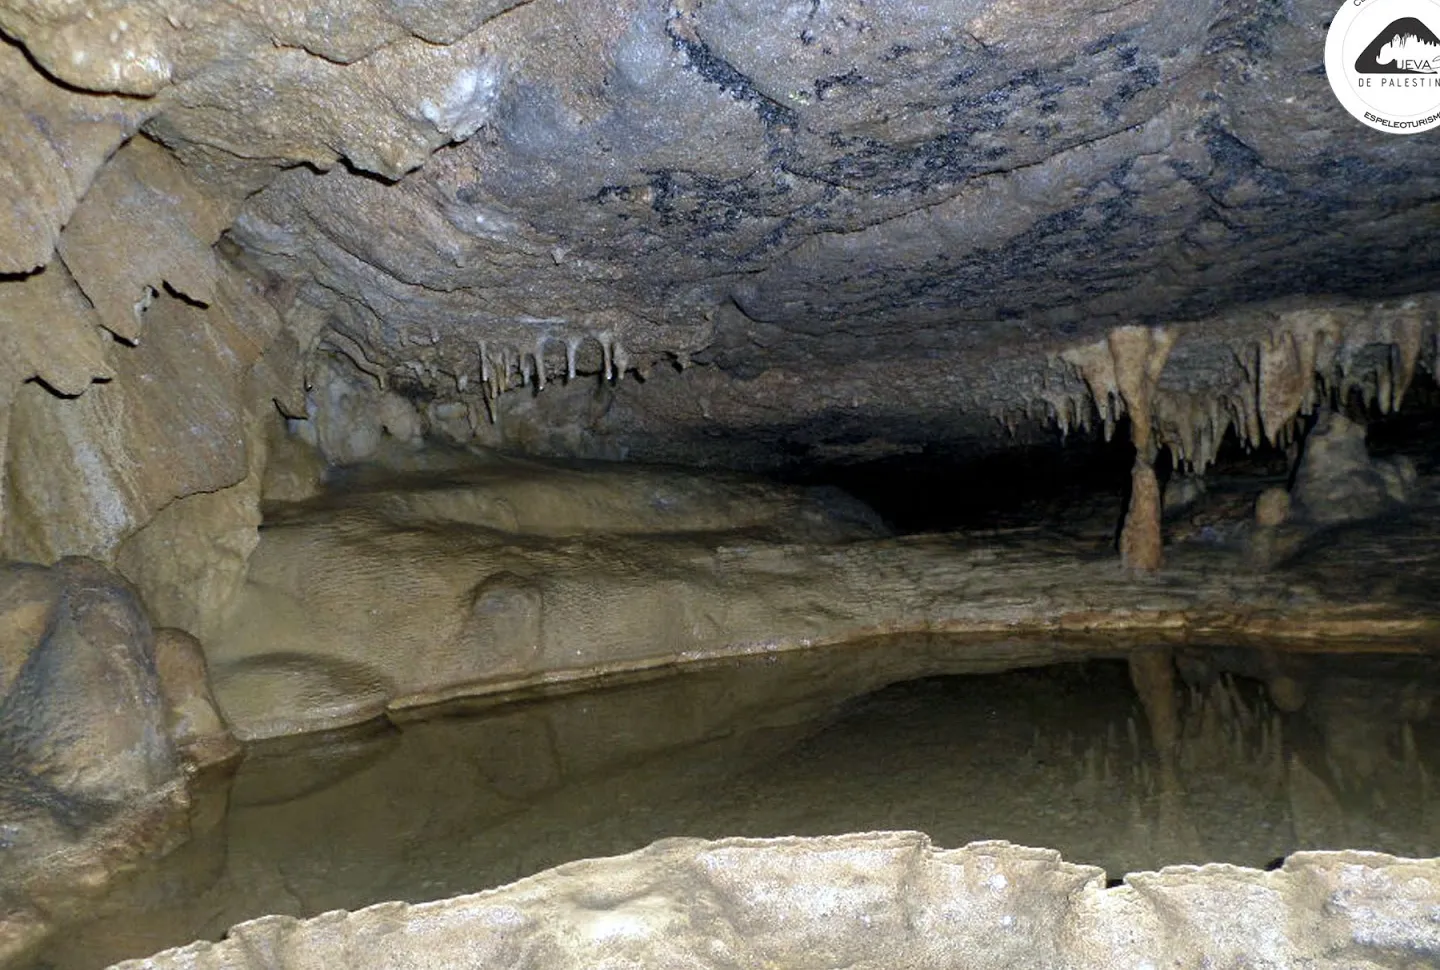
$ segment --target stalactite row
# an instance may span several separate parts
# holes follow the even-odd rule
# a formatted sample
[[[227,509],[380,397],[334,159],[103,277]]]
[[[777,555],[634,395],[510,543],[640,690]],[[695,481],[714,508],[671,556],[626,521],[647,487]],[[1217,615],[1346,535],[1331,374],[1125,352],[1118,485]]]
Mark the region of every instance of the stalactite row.
[[[416,328],[398,333],[399,350],[391,350],[396,339],[365,318],[346,320],[344,327],[322,319],[309,337],[304,378],[308,396],[324,397],[319,362],[328,357],[346,360],[357,377],[369,378],[378,393],[405,396],[420,407],[415,420],[447,440],[461,442],[480,437],[485,426],[500,426],[502,419],[501,395],[518,387],[532,387],[538,392],[557,380],[568,384],[580,376],[598,374],[602,383],[619,383],[628,370],[647,378],[651,359],[648,355],[636,363],[627,347],[635,322],[601,310],[578,326],[562,319],[522,317],[490,322],[481,330],[485,339],[465,338],[454,330]],[[670,352],[678,360],[682,351]]]
[[[599,347],[601,355],[601,379],[614,383],[622,380],[626,371],[631,369],[631,360],[621,340],[611,330],[598,333],[568,334],[562,337],[543,331],[529,347],[502,340],[481,340],[478,345],[479,373],[483,393],[493,423],[496,418],[496,402],[499,395],[514,388],[532,385],[537,391],[545,388],[548,381],[557,375],[567,382],[577,378],[577,357],[586,340],[593,340]],[[565,368],[554,376],[547,371],[546,350],[555,343],[563,344],[565,351]],[[470,375],[462,373],[456,377],[458,390],[463,394],[468,386]]]
[[[1160,449],[1169,447],[1177,465],[1199,473],[1212,463],[1226,434],[1232,429],[1248,449],[1267,442],[1284,448],[1297,438],[1302,420],[1327,401],[1335,407],[1358,395],[1365,405],[1387,414],[1399,408],[1427,346],[1431,349],[1428,365],[1434,373],[1440,353],[1436,324],[1440,298],[1418,297],[1395,304],[1290,308],[1266,313],[1268,328],[1255,340],[1255,313],[1229,321],[1208,321],[1192,325],[1193,330],[1228,347],[1233,358],[1230,368],[1189,367],[1174,375],[1169,387],[1161,387],[1161,375],[1184,328],[1115,327],[1102,339],[1062,350],[1053,361],[1034,401],[1065,436],[1075,425],[1087,429],[1098,419],[1109,441],[1121,417],[1128,417],[1135,451],[1128,508],[1119,541],[1122,564],[1146,573],[1162,566],[1161,499],[1154,463]],[[1013,432],[1015,417],[1007,413],[998,417]],[[1227,330],[1238,335],[1224,343]]]
[[[1122,416],[1143,425],[1148,448],[1170,448],[1178,465],[1199,473],[1212,463],[1223,439],[1232,428],[1246,448],[1267,442],[1283,447],[1294,441],[1304,419],[1327,401],[1335,405],[1356,397],[1385,414],[1397,410],[1421,363],[1435,371],[1437,355],[1436,302],[1419,298],[1398,304],[1294,310],[1273,314],[1270,330],[1258,340],[1234,338],[1228,344],[1235,361],[1228,382],[1216,387],[1161,387],[1157,378],[1145,401],[1144,414],[1136,414],[1133,397],[1139,392],[1136,357],[1144,346],[1148,364],[1163,366],[1170,342],[1184,335],[1184,327],[1168,328],[1164,353],[1135,336],[1116,338],[1120,333],[1144,328],[1118,328],[1104,339],[1063,350],[1052,364],[1070,371],[1073,379],[1050,381],[1035,394],[1037,414],[1067,435],[1077,428],[1088,432],[1098,420],[1108,441]],[[1006,415],[1001,422],[1012,428],[1015,417]]]
[[[602,357],[602,378],[614,382],[620,380],[631,366],[629,357],[621,341],[609,331],[597,334],[568,335],[562,338],[544,332],[537,337],[533,347],[524,347],[502,341],[479,341],[480,379],[489,388],[487,392],[491,398],[516,386],[526,386],[532,379],[536,388],[543,390],[549,377],[546,370],[545,356],[548,345],[558,342],[564,344],[566,365],[563,379],[572,381],[577,375],[577,355],[585,339],[592,339],[600,346]]]

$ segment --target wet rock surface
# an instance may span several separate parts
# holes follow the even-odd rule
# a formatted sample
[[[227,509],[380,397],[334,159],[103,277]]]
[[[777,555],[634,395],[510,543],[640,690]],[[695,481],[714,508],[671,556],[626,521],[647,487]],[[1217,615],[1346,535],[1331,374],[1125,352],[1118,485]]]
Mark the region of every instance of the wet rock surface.
[[[448,461],[447,470],[400,474],[377,467],[352,471],[348,482],[302,504],[274,505],[229,618],[207,644],[219,702],[242,737],[257,738],[332,728],[464,697],[722,657],[799,649],[886,633],[1049,634],[1100,631],[1211,643],[1250,636],[1282,643],[1371,638],[1427,650],[1437,635],[1435,612],[1422,591],[1435,566],[1433,496],[1388,526],[1373,521],[1356,528],[1352,542],[1372,541],[1370,578],[1356,582],[1351,554],[1324,551],[1342,535],[1311,525],[1276,529],[1251,524],[1255,493],[1217,487],[1191,517],[1208,517],[1197,534],[1171,524],[1168,567],[1152,576],[1121,568],[1114,558],[1114,499],[1055,518],[1058,529],[892,536],[864,505],[823,492],[639,466],[579,466],[452,453],[449,457],[408,453],[416,461]],[[1410,562],[1405,571],[1386,567],[1387,548]]]
[[[13,811],[27,805],[65,826],[83,829],[87,814],[115,812],[128,801],[178,778],[179,762],[165,725],[165,704],[155,665],[153,634],[134,591],[99,567],[80,560],[68,560],[53,570],[7,564],[3,578],[13,638],[7,637],[6,687],[0,711],[0,734],[4,739],[8,808]]]
[[[183,668],[162,650],[163,670],[158,668],[155,638],[135,591],[121,579],[89,560],[66,559],[52,568],[12,563],[0,565],[0,781],[0,940],[0,961],[17,960],[52,928],[52,919],[76,905],[77,897],[101,889],[116,870],[183,840],[185,794],[182,756],[171,731],[178,701],[192,717],[200,711],[185,696]],[[212,741],[229,736],[216,718],[206,730]]]

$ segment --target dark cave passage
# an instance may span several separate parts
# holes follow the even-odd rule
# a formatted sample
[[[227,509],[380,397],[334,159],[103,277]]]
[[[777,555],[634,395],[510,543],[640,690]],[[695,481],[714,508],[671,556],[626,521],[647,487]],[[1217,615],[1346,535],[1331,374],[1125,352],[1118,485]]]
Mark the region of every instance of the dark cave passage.
[[[872,461],[835,464],[800,462],[788,467],[781,480],[794,484],[836,487],[865,502],[898,534],[956,531],[977,532],[1030,528],[1102,541],[1107,531],[1115,538],[1128,500],[1134,449],[1129,442],[1129,421],[1122,418],[1108,443],[1098,431],[1070,433],[1063,441],[1058,432],[1026,435],[1029,442],[990,452],[939,443],[908,454]],[[1197,479],[1187,469],[1176,470],[1171,449],[1161,449],[1156,470],[1166,491],[1167,523],[1174,527],[1205,488],[1222,494],[1230,515],[1245,516],[1250,510],[1240,508],[1269,486],[1290,487],[1304,441],[1283,449],[1266,442],[1247,449],[1232,430],[1226,435],[1213,464]],[[1364,425],[1367,447],[1377,459],[1405,455],[1427,476],[1440,468],[1440,388],[1427,372],[1417,373],[1400,410],[1386,414],[1356,398],[1344,403],[1342,412]],[[1168,485],[1188,479],[1171,492]]]

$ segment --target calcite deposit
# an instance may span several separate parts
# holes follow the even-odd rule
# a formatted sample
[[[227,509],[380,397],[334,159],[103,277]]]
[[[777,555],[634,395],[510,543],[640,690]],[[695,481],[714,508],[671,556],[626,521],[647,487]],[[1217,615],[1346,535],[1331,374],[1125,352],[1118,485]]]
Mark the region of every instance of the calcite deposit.
[[[1122,885],[1107,889],[1103,870],[1060,860],[1058,853],[991,841],[943,851],[917,833],[878,833],[816,839],[667,840],[629,856],[574,863],[493,892],[419,905],[388,903],[351,913],[337,911],[304,921],[275,916],[234,927],[222,943],[203,943],[116,965],[116,970],[146,970],[328,966],[338,959],[355,968],[418,968],[443,963],[500,968],[531,966],[539,953],[547,967],[639,966],[948,967],[1001,968],[1056,965],[1072,967],[1250,965],[1364,968],[1389,966],[1397,953],[1420,965],[1440,958],[1431,912],[1440,901],[1440,877],[1434,864],[1373,853],[1300,852],[1269,873],[1232,866],[1180,867],[1128,876]]]

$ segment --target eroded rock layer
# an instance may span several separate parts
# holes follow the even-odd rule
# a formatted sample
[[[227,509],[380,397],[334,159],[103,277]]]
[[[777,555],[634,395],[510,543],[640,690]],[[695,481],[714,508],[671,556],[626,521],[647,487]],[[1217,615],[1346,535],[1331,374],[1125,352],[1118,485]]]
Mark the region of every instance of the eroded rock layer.
[[[888,633],[936,632],[1029,635],[1094,632],[1205,642],[1255,638],[1276,643],[1373,639],[1425,650],[1440,632],[1426,588],[1440,559],[1415,548],[1434,534],[1432,486],[1392,497],[1353,424],[1345,435],[1319,431],[1294,519],[1233,522],[1234,542],[1176,545],[1166,570],[1147,578],[1120,570],[1110,549],[1040,532],[973,538],[951,535],[890,536],[866,508],[840,495],[629,465],[570,466],[496,458],[461,457],[442,474],[376,474],[304,503],[274,507],[230,611],[218,618],[207,644],[220,702],[241,736],[255,738],[325,729],[461,697],[703,659],[794,649]],[[1371,553],[1373,580],[1360,581],[1341,555],[1317,570],[1296,574],[1309,541],[1337,547],[1341,522],[1395,508],[1411,498],[1419,504],[1407,526],[1403,575],[1384,566],[1388,553]],[[1397,540],[1376,535],[1380,549]]]

